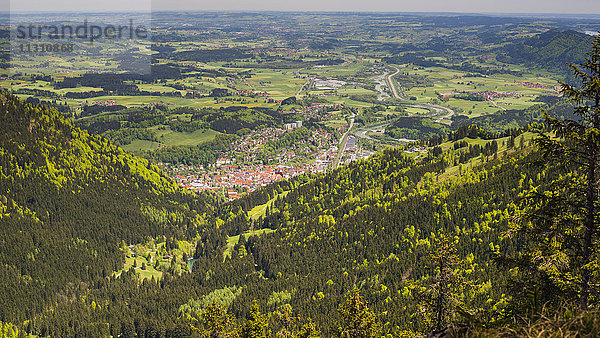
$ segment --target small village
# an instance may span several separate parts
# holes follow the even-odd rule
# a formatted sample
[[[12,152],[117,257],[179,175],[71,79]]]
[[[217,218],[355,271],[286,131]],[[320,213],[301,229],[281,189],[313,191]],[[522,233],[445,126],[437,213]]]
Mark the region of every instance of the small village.
[[[309,165],[303,166],[290,166],[282,165],[272,166],[264,165],[246,166],[226,165],[219,167],[214,167],[204,171],[204,168],[191,166],[187,167],[172,168],[173,172],[182,171],[180,174],[172,175],[172,179],[183,187],[189,189],[198,191],[211,190],[217,193],[223,193],[224,196],[231,200],[238,198],[244,193],[250,192],[274,182],[310,172],[322,170],[326,170],[326,166],[323,168],[317,168]]]
[[[343,150],[339,153],[338,140],[332,133],[322,129],[310,130],[310,136],[300,140],[287,147],[283,147],[270,154],[264,152],[265,147],[272,141],[278,140],[287,133],[302,126],[302,121],[286,124],[281,128],[265,128],[254,131],[233,142],[229,150],[223,153],[215,162],[205,166],[174,166],[168,163],[157,163],[172,179],[184,188],[199,191],[208,190],[223,194],[227,199],[232,200],[274,182],[308,173],[317,173],[326,172],[331,166],[337,156],[341,156],[340,164],[349,163],[372,155],[374,152],[362,150],[358,145],[357,138],[350,136]]]
[[[281,128],[266,128],[254,131],[233,142],[228,152],[222,154],[215,162],[205,166],[173,166],[168,163],[157,163],[173,180],[185,188],[198,191],[211,190],[222,194],[231,200],[238,198],[241,194],[250,192],[276,181],[290,178],[307,173],[325,172],[330,166],[338,152],[337,139],[329,132],[319,129],[310,131],[310,135],[288,147],[281,148],[270,154],[263,151],[270,141],[277,140],[287,133],[302,126],[302,121],[286,124]]]

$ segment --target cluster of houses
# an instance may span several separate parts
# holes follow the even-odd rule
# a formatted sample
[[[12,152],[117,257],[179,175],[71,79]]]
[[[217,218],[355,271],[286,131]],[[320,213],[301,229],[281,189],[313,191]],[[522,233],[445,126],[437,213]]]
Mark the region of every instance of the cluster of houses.
[[[279,128],[263,128],[265,129],[256,130],[235,141],[232,145],[231,150],[235,153],[242,154],[244,162],[251,162],[261,150],[268,141],[278,139],[285,131]]]
[[[264,92],[254,92],[256,91],[241,89],[243,90],[238,90],[234,92],[235,97],[236,96],[249,97],[255,98],[253,97],[268,97],[268,93],[263,91]]]
[[[237,166],[230,165],[221,167],[217,170],[213,170],[205,171],[199,168],[196,170],[188,170],[186,174],[172,174],[171,178],[183,187],[188,189],[197,190],[210,190],[224,193],[231,200],[240,197],[240,191],[249,192],[285,178],[289,178],[306,173],[311,171],[310,167],[305,165],[293,166],[280,165],[274,166],[259,165]]]
[[[461,98],[457,95],[463,95],[465,94],[482,97],[485,101],[494,101],[498,98],[511,98],[509,97],[519,98],[523,96],[523,94],[518,92],[500,92],[488,90],[483,91],[466,91],[458,92],[454,91],[440,94],[443,98],[456,97]]]
[[[252,163],[256,161],[258,156],[269,141],[276,140],[282,136],[291,129],[297,128],[302,126],[302,122],[298,121],[283,127],[286,129],[276,128],[266,128],[254,131],[248,134],[232,143],[231,151],[246,163]],[[271,155],[268,159],[275,160],[279,163],[285,163],[299,160],[300,152],[313,159],[319,154],[336,142],[332,134],[324,130],[314,130],[310,136],[303,140],[298,141],[291,147],[282,149],[276,154]],[[309,149],[308,144],[316,145],[318,149],[316,151]]]
[[[406,153],[424,153],[428,151],[427,147],[412,147],[405,150]]]
[[[185,188],[199,191],[208,190],[222,193],[231,200],[241,197],[241,192],[250,192],[277,181],[290,178],[307,173],[326,172],[337,155],[338,149],[334,142],[330,142],[324,137],[332,135],[321,132],[319,146],[319,151],[311,154],[312,160],[297,162],[293,164],[265,165],[257,164],[235,165],[235,159],[224,157],[218,159],[216,164],[207,168],[200,166],[188,166],[172,167],[167,163],[158,163],[172,179]],[[343,162],[346,163],[370,156],[374,153],[362,150],[356,144],[357,138],[350,137],[344,149]],[[287,160],[294,159],[294,150],[286,149],[279,154],[276,162],[283,163]]]
[[[527,82],[519,81],[514,81],[515,84],[518,84],[528,88],[545,89],[554,90],[557,89],[553,87],[549,87],[538,83]]]
[[[185,188],[196,190],[211,190],[217,192],[221,192],[230,199],[240,198],[240,192],[249,192],[276,181],[310,172],[325,172],[337,155],[337,142],[331,133],[324,130],[315,130],[309,137],[281,150],[277,153],[269,156],[269,161],[279,163],[275,165],[263,165],[257,156],[268,141],[279,138],[287,132],[284,128],[267,128],[257,130],[235,141],[228,152],[216,160],[214,164],[207,167],[197,166],[182,166],[174,167],[167,163],[157,163],[172,179]],[[293,129],[303,125],[300,120],[291,124]],[[236,157],[241,163],[237,164]]]
[[[97,101],[92,103],[91,105],[109,106],[113,106],[116,105],[116,100],[108,100],[104,101]]]
[[[342,156],[341,163],[348,163],[362,159],[370,156],[374,154],[374,152],[361,149],[358,145],[358,139],[354,135],[350,135],[346,141],[344,150]]]
[[[333,119],[336,117],[329,112],[342,110],[345,106],[338,104],[334,104],[312,103],[311,106],[305,107],[298,111],[294,110],[290,112],[300,114],[306,119],[313,119],[324,120]]]
[[[163,106],[171,106],[174,104],[167,102],[153,102],[146,105],[150,107]]]

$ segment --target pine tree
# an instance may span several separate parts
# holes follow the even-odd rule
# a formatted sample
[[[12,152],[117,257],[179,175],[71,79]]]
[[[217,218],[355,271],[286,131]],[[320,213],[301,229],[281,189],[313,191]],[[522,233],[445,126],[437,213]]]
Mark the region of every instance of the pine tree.
[[[562,176],[550,185],[548,190],[544,192],[532,191],[525,200],[526,212],[518,229],[529,237],[532,243],[527,256],[529,263],[546,276],[556,286],[562,290],[560,296],[576,301],[583,310],[598,300],[597,296],[599,277],[593,273],[600,264],[599,240],[600,204],[599,192],[600,163],[600,37],[597,37],[585,62],[579,66],[569,65],[581,83],[576,86],[562,83],[562,93],[576,105],[575,112],[579,118],[575,120],[560,120],[546,116],[546,121],[555,137],[546,133],[541,133],[535,141],[542,153],[542,157],[553,170],[561,170]]]
[[[304,324],[297,334],[296,337],[301,338],[316,338],[321,337],[321,333],[317,328],[315,324],[312,320],[311,318],[308,318],[307,322]]]
[[[316,327],[314,323],[309,317],[305,323],[300,316],[294,316],[292,312],[292,308],[289,304],[285,304],[272,313],[271,317],[274,321],[276,326],[281,327],[276,333],[276,337],[283,338],[316,338],[321,336],[320,332]]]
[[[519,147],[520,149],[524,149],[524,143],[525,145],[524,139],[524,135],[521,135],[519,142]]]
[[[190,325],[193,331],[200,332],[203,337],[220,338],[235,337],[239,336],[236,329],[233,316],[228,313],[225,307],[219,304],[215,301],[206,306],[199,319],[200,327],[197,327]]]
[[[376,315],[368,308],[367,304],[363,301],[358,288],[354,288],[350,293],[345,303],[342,304],[338,310],[342,318],[338,331],[340,337],[376,337],[380,335],[381,330],[381,326],[377,319]]]
[[[260,312],[258,303],[255,300],[251,307],[247,317],[246,321],[243,326],[241,332],[241,337],[246,338],[255,338],[266,337],[270,336],[270,332],[268,332],[268,321],[267,317]]]
[[[432,331],[441,332],[446,325],[450,324],[457,311],[457,309],[462,303],[460,299],[463,294],[464,281],[459,266],[460,260],[456,254],[455,243],[451,242],[448,237],[441,235],[435,238],[432,244],[433,249],[428,256],[429,263],[428,264],[431,274],[424,280],[427,284],[423,292],[417,292],[417,295],[425,309],[426,317]]]
[[[513,149],[515,146],[515,140],[514,136],[511,135],[508,140],[507,147],[507,149]]]

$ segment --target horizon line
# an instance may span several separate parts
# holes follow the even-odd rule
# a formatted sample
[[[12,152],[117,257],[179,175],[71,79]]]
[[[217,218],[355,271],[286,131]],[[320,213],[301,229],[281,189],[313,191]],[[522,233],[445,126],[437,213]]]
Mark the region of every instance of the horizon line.
[[[23,14],[45,14],[50,13],[55,14],[59,14],[63,13],[68,14],[72,13],[87,14],[104,14],[127,13],[141,13],[145,14],[158,13],[179,13],[183,12],[192,13],[285,13],[336,14],[388,14],[423,15],[463,15],[484,16],[545,17],[549,16],[558,18],[561,17],[596,17],[600,18],[600,13],[567,13],[545,12],[478,12],[446,11],[435,12],[421,11],[396,11],[374,10],[284,10],[246,9],[235,10],[229,9],[218,10],[216,9],[195,9],[165,10],[161,9],[155,10],[144,10],[125,9],[121,10],[73,10],[69,11],[61,10],[2,11],[0,11],[0,15]]]

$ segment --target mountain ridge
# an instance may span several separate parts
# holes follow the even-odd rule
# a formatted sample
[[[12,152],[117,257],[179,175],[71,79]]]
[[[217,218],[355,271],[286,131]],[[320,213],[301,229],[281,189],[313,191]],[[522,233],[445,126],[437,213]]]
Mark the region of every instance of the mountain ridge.
[[[75,127],[55,110],[43,106],[27,104],[4,92],[0,101],[0,129],[4,130],[0,138],[0,220],[2,227],[0,255],[1,269],[16,272],[16,276],[3,279],[8,284],[15,283],[15,290],[30,290],[25,294],[14,293],[9,287],[0,288],[0,320],[25,320],[25,313],[33,311],[26,303],[44,303],[69,282],[81,281],[88,283],[122,268],[124,255],[119,249],[123,243],[138,243],[161,236],[177,238],[192,238],[207,224],[198,222],[207,213],[211,214],[212,197],[208,195],[196,195],[180,188],[146,160],[128,154],[105,139]],[[148,209],[184,215],[180,219],[162,223],[148,216]],[[23,278],[34,281],[37,287],[23,283]],[[40,290],[46,291],[47,295],[40,294]],[[10,307],[10,303],[21,306]]]

